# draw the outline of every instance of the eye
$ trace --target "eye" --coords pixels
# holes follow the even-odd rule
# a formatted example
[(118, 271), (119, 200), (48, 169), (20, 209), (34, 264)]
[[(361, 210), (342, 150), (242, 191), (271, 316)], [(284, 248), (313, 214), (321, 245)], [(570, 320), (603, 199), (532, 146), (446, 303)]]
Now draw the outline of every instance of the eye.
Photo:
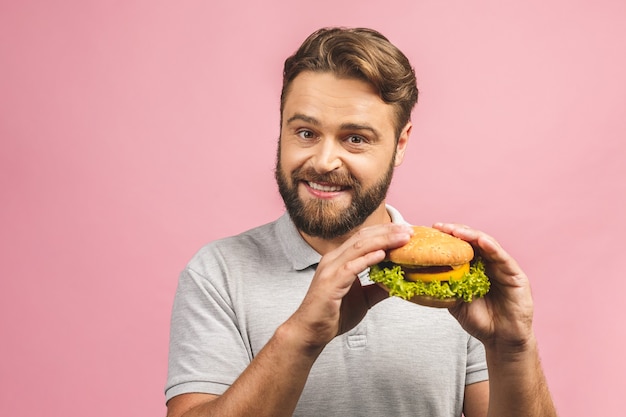
[(347, 137), (347, 142), (352, 145), (358, 145), (366, 143), (366, 139), (364, 137), (357, 135), (351, 135)]
[(306, 129), (302, 129), (296, 132), (297, 136), (301, 138), (302, 139), (309, 140), (315, 138), (315, 134), (311, 131)]

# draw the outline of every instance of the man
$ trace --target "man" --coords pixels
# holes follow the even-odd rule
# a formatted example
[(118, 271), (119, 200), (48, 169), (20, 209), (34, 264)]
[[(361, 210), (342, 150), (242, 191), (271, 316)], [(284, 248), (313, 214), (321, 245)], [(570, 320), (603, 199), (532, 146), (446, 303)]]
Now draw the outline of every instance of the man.
[(368, 267), (383, 260), (386, 251), (406, 244), (412, 231), (396, 210), (386, 204), (385, 197), (395, 167), (402, 163), (411, 130), (410, 113), (417, 100), (415, 76), (407, 58), (380, 34), (368, 29), (323, 29), (311, 35), (285, 64), (281, 109), (281, 127), (275, 176), (288, 213), (276, 221), (236, 236), (211, 243), (198, 252), (181, 275), (173, 310), (167, 392), (168, 417), (217, 416), (454, 416), (556, 416), (541, 368), (531, 323), (533, 310), (528, 280), (513, 259), (494, 240), (483, 233), (461, 225), (439, 224), (434, 226), (471, 243), (486, 261), (493, 288), (485, 298), (447, 310), (424, 307), (393, 297), (367, 279)]

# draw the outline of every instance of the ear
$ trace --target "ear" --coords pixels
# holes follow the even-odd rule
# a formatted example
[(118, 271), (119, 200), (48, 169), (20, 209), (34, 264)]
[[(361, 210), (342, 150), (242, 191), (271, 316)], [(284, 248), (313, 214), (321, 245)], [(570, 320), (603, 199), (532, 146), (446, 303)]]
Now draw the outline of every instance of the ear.
[(402, 131), (398, 139), (396, 147), (396, 153), (395, 157), (394, 166), (398, 167), (402, 163), (408, 143), (410, 134), (412, 129), (412, 124), (409, 120), (405, 126)]

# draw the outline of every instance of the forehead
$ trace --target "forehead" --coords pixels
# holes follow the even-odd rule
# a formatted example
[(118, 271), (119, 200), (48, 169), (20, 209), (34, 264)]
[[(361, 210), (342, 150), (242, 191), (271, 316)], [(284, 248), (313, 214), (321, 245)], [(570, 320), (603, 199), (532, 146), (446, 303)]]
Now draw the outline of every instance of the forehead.
[(351, 78), (341, 78), (327, 72), (322, 73), (306, 71), (299, 74), (292, 82), (286, 94), (282, 117), (283, 121), (287, 121), (297, 114), (305, 115), (328, 125), (346, 123), (365, 123), (374, 124), (381, 130), (393, 129), (394, 113), (393, 106), (384, 102), (379, 96), (375, 88), (370, 84), (362, 80)]

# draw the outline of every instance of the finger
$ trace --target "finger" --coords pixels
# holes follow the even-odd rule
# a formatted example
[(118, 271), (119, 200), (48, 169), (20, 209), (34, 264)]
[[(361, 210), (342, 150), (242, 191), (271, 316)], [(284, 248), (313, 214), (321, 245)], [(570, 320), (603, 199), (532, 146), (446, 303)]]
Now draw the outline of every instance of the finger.
[(318, 267), (315, 280), (318, 285), (325, 287), (330, 291), (339, 291), (334, 294), (341, 299), (350, 289), (357, 275), (372, 265), (379, 263), (386, 257), (386, 249), (402, 245), (409, 241), (412, 230), (400, 225), (390, 225), (392, 224), (363, 229), (359, 231), (338, 248), (326, 254), (322, 259)]
[(371, 252), (365, 254), (347, 262), (344, 264), (342, 269), (345, 271), (350, 278), (349, 279), (353, 278), (360, 273), (370, 266), (377, 264), (381, 262), (385, 259), (386, 255), (385, 251), (381, 249)]
[(478, 242), (481, 233), (486, 236), (485, 234), (474, 229), (466, 225), (461, 224), (447, 223), (435, 223), (433, 227), (469, 242), (474, 246), (478, 246)]
[(327, 258), (328, 262), (335, 263), (342, 265), (354, 274), (358, 274), (366, 268), (383, 260), (386, 255), (386, 251), (403, 245), (408, 242), (413, 231), (409, 226), (393, 224), (388, 224), (381, 226), (377, 226), (363, 229), (356, 233), (331, 255)]
[(387, 224), (374, 226), (365, 228), (360, 230), (351, 237), (346, 243), (358, 251), (367, 252), (373, 248), (380, 249), (390, 249), (405, 244), (413, 233), (413, 229), (408, 225), (389, 223)]
[(501, 270), (503, 272), (508, 275), (514, 276), (523, 273), (517, 263), (502, 247), (494, 238), (483, 232), (474, 229), (466, 225), (447, 223), (436, 223), (433, 227), (466, 241), (479, 250), (481, 255), (485, 260)]

